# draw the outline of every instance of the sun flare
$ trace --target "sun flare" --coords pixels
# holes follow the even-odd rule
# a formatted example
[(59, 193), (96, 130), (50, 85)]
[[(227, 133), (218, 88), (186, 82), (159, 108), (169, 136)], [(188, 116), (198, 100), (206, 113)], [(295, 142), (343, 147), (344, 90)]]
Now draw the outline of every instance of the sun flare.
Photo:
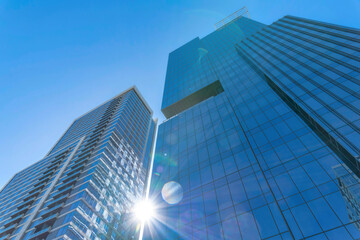
[(145, 222), (147, 222), (152, 219), (155, 215), (154, 204), (149, 200), (143, 200), (135, 205), (134, 210), (134, 212), (136, 219), (144, 223)]

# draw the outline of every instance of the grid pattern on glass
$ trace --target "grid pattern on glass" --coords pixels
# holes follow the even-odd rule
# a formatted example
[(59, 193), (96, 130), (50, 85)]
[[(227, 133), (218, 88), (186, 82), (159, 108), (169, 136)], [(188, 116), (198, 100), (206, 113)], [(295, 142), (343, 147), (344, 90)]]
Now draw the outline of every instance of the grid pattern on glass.
[[(358, 206), (360, 201), (357, 192), (359, 188), (359, 179), (339, 157), (299, 115), (299, 111), (294, 111), (268, 83), (264, 77), (264, 73), (268, 74), (283, 91), (331, 135), (356, 158), (358, 141), (356, 128), (359, 124), (358, 105), (359, 61), (359, 30), (288, 16), (271, 25), (267, 26), (246, 18), (241, 18), (199, 40), (202, 47), (206, 50), (211, 69), (224, 87), (224, 93), (198, 104), (161, 124), (158, 133), (151, 193), (159, 203), (160, 215), (152, 230), (147, 232), (146, 239), (348, 239), (360, 239)], [(164, 191), (164, 184), (178, 182), (182, 190), (178, 197)], [(242, 57), (239, 49), (256, 61), (256, 68)], [(164, 101), (176, 91), (165, 86)], [(168, 68), (177, 68), (176, 62), (169, 60)], [(166, 83), (180, 79), (173, 75)], [(187, 55), (197, 55), (195, 47), (192, 53), (187, 50)], [(323, 120), (331, 122), (327, 126)], [(191, 85), (192, 81), (183, 84)]]
[[(359, 34), (349, 33), (346, 28), (338, 31), (339, 27), (333, 28), (333, 26), (323, 27), (316, 24), (304, 23), (302, 20), (286, 17), (277, 22), (268, 30), (266, 29), (243, 42), (240, 46), (254, 58), (266, 72), (270, 73), (278, 84), (282, 86), (288, 94), (325, 128), (329, 129), (330, 134), (340, 142), (355, 156), (360, 155), (360, 151), (357, 143), (360, 141), (360, 132), (359, 125), (360, 121), (359, 100), (360, 87), (359, 83), (360, 75), (360, 63), (359, 52), (360, 48), (356, 47), (359, 41)], [(341, 44), (336, 44), (342, 38)], [(343, 52), (348, 52), (344, 56)]]

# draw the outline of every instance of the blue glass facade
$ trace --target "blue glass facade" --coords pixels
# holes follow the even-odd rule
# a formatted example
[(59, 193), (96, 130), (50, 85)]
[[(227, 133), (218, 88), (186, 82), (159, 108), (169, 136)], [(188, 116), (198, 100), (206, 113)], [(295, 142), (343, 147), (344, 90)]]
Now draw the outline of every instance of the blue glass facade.
[(50, 151), (45, 158), (15, 175), (12, 179), (2, 190), (0, 194), (0, 239), (22, 239), (26, 240), (57, 239), (129, 239), (137, 235), (135, 230), (136, 224), (129, 219), (129, 213), (135, 201), (142, 198), (150, 157), (156, 123), (152, 118), (152, 112), (135, 87), (128, 90), (77, 119), (70, 127)]
[[(360, 149), (360, 30), (291, 16), (287, 16), (268, 26), (244, 17), (237, 18), (202, 39), (196, 38), (170, 54), (165, 86), (162, 109), (168, 119), (159, 125), (150, 193), (158, 205), (158, 216), (146, 230), (145, 239), (312, 239), (360, 239), (359, 161)], [(172, 192), (163, 186), (169, 182), (175, 187)], [(218, 82), (215, 89), (209, 85)]]

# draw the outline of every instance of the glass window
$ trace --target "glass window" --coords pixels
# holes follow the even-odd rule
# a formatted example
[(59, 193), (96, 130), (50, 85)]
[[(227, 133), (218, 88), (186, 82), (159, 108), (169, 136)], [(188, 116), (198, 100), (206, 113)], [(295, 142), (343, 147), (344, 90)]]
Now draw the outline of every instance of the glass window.
[(321, 229), (308, 207), (306, 205), (302, 205), (291, 209), (291, 211), (301, 231), (305, 237), (310, 236), (317, 233), (321, 231)]
[(278, 230), (275, 223), (270, 211), (268, 207), (266, 206), (253, 210), (253, 214), (257, 224), (260, 232), (260, 236), (263, 238), (267, 238), (274, 235), (278, 234)]
[(250, 212), (239, 215), (238, 217), (237, 217), (243, 239), (254, 239), (252, 240), (260, 239), (259, 233), (257, 229), (253, 215)]

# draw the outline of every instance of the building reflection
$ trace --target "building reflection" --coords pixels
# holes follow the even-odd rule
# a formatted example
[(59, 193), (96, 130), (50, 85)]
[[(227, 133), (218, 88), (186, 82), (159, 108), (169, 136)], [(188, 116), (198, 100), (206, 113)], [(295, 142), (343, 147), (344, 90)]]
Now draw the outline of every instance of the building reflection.
[(332, 168), (334, 172), (340, 189), (341, 190), (341, 194), (345, 202), (346, 207), (349, 219), (354, 222), (354, 224), (359, 231), (360, 229), (360, 221), (359, 223), (360, 217), (360, 179), (344, 164), (340, 164)]

